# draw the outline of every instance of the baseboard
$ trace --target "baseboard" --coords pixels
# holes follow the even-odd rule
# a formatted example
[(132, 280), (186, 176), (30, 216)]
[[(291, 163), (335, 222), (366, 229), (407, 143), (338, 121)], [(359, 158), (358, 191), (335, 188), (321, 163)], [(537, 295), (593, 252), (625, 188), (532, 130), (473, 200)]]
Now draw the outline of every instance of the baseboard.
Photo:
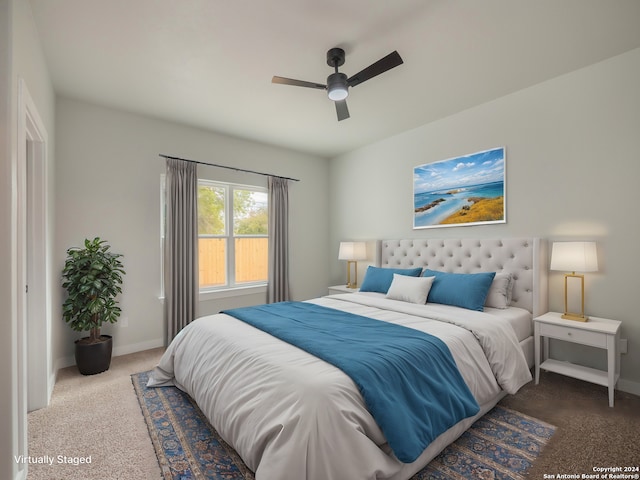
[(147, 350), (164, 346), (164, 340), (161, 338), (148, 341), (119, 347), (115, 347), (113, 350), (113, 356), (120, 356)]
[(57, 377), (57, 370), (54, 369), (51, 373), (50, 371), (50, 376), (48, 385), (47, 400), (47, 405), (49, 405), (52, 397), (53, 391)]
[(75, 365), (75, 358), (72, 356), (68, 357), (65, 357), (57, 359), (55, 363), (55, 375), (57, 381), (57, 374), (59, 370), (68, 367)]
[(616, 385), (616, 389), (628, 393), (640, 396), (640, 383), (628, 380), (623, 379), (619, 379)]
[(28, 464), (27, 467), (20, 470), (15, 473), (14, 480), (25, 480), (27, 479), (28, 469)]
[[(121, 346), (113, 348), (112, 355), (115, 357), (147, 350), (164, 346), (164, 340), (160, 338), (143, 342)], [(55, 376), (57, 379), (57, 372), (61, 369), (75, 365), (75, 358), (72, 356), (60, 358), (56, 361)]]

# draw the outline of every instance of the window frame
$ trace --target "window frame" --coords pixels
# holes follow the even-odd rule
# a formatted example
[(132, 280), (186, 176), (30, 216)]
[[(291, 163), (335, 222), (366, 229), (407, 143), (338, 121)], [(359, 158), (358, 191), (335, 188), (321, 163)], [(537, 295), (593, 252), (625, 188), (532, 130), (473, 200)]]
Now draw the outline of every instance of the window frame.
[(225, 230), (224, 234), (198, 234), (198, 238), (222, 238), (226, 239), (225, 272), (226, 283), (223, 285), (200, 287), (199, 291), (201, 295), (213, 294), (219, 292), (239, 291), (243, 294), (242, 290), (251, 290), (255, 287), (261, 287), (258, 291), (266, 291), (266, 287), (268, 282), (268, 278), (260, 281), (236, 283), (236, 270), (235, 265), (236, 259), (235, 238), (265, 238), (269, 239), (269, 232), (265, 235), (236, 235), (234, 232), (234, 225), (235, 219), (233, 213), (234, 190), (245, 190), (266, 194), (268, 199), (268, 189), (265, 187), (204, 179), (198, 178), (198, 187), (203, 186), (209, 186), (219, 188), (223, 188), (225, 193)]

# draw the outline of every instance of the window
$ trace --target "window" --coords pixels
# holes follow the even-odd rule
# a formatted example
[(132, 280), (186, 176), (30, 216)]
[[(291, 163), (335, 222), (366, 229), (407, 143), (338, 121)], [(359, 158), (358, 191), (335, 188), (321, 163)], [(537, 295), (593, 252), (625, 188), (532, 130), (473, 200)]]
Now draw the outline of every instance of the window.
[(198, 180), (199, 283), (201, 292), (234, 287), (266, 284), (268, 276), (268, 196), (265, 188)]

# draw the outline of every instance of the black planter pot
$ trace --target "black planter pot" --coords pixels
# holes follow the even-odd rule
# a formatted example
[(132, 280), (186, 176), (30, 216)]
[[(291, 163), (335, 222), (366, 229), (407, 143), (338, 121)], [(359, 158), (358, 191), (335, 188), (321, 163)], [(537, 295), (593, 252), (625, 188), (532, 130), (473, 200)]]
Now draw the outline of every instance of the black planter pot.
[(109, 369), (112, 355), (112, 337), (108, 335), (101, 335), (102, 342), (91, 344), (80, 343), (77, 339), (75, 345), (75, 358), (77, 367), (81, 374), (86, 375), (94, 375), (105, 371)]

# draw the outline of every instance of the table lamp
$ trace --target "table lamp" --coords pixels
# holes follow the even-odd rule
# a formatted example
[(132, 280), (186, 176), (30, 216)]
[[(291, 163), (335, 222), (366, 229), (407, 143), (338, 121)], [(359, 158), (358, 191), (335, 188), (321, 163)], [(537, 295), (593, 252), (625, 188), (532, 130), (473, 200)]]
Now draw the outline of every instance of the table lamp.
[[(564, 284), (564, 313), (561, 317), (564, 319), (587, 322), (588, 318), (584, 312), (584, 276), (575, 272), (590, 272), (598, 270), (596, 247), (596, 242), (554, 242), (552, 248), (550, 267), (551, 270), (557, 270), (573, 273), (565, 273)], [(581, 311), (577, 313), (568, 312), (568, 302), (567, 283), (569, 278), (576, 278), (580, 280), (581, 286)]]
[[(347, 260), (347, 288), (357, 288), (357, 260), (362, 260), (366, 259), (366, 246), (365, 242), (341, 242), (339, 249), (339, 260)], [(351, 264), (354, 264), (354, 283), (351, 282)]]

